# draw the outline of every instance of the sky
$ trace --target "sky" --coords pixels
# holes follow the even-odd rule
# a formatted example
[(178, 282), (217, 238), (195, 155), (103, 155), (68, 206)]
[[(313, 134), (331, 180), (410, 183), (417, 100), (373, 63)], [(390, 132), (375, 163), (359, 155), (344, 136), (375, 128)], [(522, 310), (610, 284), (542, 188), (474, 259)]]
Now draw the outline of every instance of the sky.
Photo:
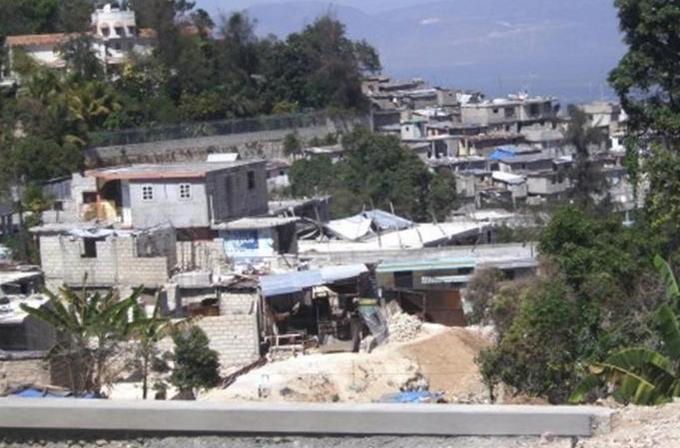
[(274, 34), (282, 38), (310, 23), (321, 14), (331, 11), (346, 25), (349, 36), (355, 39), (365, 39), (379, 50), (385, 74), (398, 78), (420, 77), (436, 85), (473, 90), (481, 90), (491, 96), (502, 96), (525, 89), (533, 94), (558, 96), (564, 103), (614, 98), (606, 82), (608, 74), (625, 52), (618, 29), (618, 21), (612, 0), (332, 0), (197, 0), (197, 6), (205, 9), (215, 16), (222, 12), (247, 9), (249, 14), (257, 20), (256, 32), (262, 36)]

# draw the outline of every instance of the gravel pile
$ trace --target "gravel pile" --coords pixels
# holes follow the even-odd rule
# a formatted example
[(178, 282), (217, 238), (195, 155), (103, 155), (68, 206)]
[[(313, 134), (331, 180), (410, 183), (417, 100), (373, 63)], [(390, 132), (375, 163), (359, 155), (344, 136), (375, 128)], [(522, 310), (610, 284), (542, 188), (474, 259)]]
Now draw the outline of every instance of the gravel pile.
[(422, 327), (422, 322), (417, 317), (401, 312), (389, 316), (388, 321), (388, 335), (390, 342), (396, 342), (398, 343), (411, 341), (417, 337)]

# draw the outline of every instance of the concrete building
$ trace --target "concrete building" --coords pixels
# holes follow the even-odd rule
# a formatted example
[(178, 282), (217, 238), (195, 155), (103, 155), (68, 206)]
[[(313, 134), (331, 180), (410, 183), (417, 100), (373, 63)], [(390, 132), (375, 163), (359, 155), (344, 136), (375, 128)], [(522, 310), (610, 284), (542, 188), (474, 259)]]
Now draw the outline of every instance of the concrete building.
[(225, 256), (234, 259), (258, 259), (274, 257), (280, 255), (297, 254), (297, 237), (295, 225), (299, 218), (283, 218), (263, 217), (261, 218), (245, 218), (235, 221), (219, 224), (212, 228), (219, 232), (219, 238), (223, 241)]
[(145, 230), (118, 230), (111, 227), (50, 224), (30, 229), (39, 239), (39, 248), (41, 263), (47, 287), (53, 291), (63, 285), (77, 287), (85, 285), (92, 288), (135, 287), (142, 285), (151, 289), (157, 289), (169, 282), (173, 270), (177, 263), (176, 235), (174, 229), (167, 227), (161, 227)]
[[(148, 54), (152, 48), (152, 40), (156, 37), (151, 29), (138, 29), (134, 11), (122, 6), (117, 2), (111, 2), (95, 10), (91, 18), (92, 31), (86, 34), (92, 40), (92, 49), (98, 58), (107, 69), (122, 64), (127, 58), (129, 53)], [(17, 50), (25, 53), (39, 64), (54, 68), (62, 68), (66, 65), (59, 51), (59, 47), (80, 35), (76, 34), (55, 33), (57, 34), (48, 34), (7, 36), (5, 43), (8, 63), (0, 71), (0, 80), (5, 84), (19, 81), (18, 77), (13, 68), (14, 60)]]
[(492, 126), (500, 130), (518, 132), (524, 127), (538, 124), (547, 125), (556, 119), (558, 110), (556, 99), (549, 97), (530, 97), (524, 93), (519, 95), (511, 95), (507, 98), (500, 98), (492, 100), (485, 100), (478, 102), (468, 102), (461, 105), (461, 121), (465, 124), (476, 124)]
[(538, 197), (541, 201), (550, 198), (555, 199), (564, 194), (571, 188), (571, 182), (568, 176), (563, 172), (550, 170), (546, 171), (526, 174), (527, 192), (529, 196)]
[[(72, 195), (82, 220), (95, 217), (103, 220), (120, 222), (124, 227), (145, 228), (161, 225), (169, 225), (176, 228), (208, 228), (214, 223), (250, 216), (266, 214), (268, 210), (268, 197), (265, 161), (238, 161), (226, 163), (146, 164), (87, 171), (86, 177), (72, 186)], [(88, 191), (78, 191), (88, 186)]]
[(18, 267), (3, 267), (0, 271), (0, 351), (13, 352), (42, 351), (51, 349), (55, 339), (55, 332), (50, 325), (30, 315), (21, 309), (22, 304), (35, 308), (41, 308), (47, 305), (49, 300), (47, 296), (38, 292), (43, 284), (43, 273), (34, 268), (22, 269)]

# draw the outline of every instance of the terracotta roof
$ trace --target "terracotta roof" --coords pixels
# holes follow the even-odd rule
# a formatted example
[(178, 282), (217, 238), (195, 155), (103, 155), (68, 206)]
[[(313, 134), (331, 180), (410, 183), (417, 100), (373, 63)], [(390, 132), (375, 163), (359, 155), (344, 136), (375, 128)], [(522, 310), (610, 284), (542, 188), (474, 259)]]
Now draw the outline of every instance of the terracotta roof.
[(42, 34), (28, 35), (6, 36), (6, 44), (9, 46), (27, 46), (50, 45), (57, 45), (66, 41), (71, 35), (63, 33), (56, 33), (52, 34)]
[(139, 37), (144, 38), (152, 39), (157, 37), (156, 31), (150, 28), (141, 28), (139, 30), (138, 29)]

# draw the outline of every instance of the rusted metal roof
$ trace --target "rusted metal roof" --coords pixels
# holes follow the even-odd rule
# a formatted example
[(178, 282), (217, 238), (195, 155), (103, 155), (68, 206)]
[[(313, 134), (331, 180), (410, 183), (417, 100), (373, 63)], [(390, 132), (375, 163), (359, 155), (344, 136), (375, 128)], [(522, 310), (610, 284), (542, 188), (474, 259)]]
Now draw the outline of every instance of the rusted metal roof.
[(75, 36), (74, 34), (58, 33), (51, 34), (40, 34), (28, 35), (6, 36), (6, 44), (11, 47), (14, 46), (29, 46), (52, 45), (57, 45), (62, 43)]
[(95, 178), (106, 181), (117, 180), (137, 180), (203, 178), (207, 173), (220, 170), (259, 163), (264, 163), (259, 161), (235, 161), (237, 162), (215, 163), (204, 162), (196, 163), (160, 164), (141, 164), (88, 171), (86, 174)]

